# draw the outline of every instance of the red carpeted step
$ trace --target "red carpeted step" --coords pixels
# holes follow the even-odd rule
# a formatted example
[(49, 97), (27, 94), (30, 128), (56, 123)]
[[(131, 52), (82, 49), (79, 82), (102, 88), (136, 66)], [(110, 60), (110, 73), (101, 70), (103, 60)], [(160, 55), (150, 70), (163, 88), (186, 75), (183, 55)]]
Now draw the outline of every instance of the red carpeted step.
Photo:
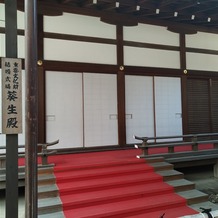
[(140, 184), (131, 186), (121, 187), (110, 189), (97, 191), (87, 192), (75, 194), (61, 196), (61, 197), (63, 204), (64, 210), (66, 210), (72, 208), (85, 207), (94, 205), (99, 204), (115, 202), (127, 200), (134, 199), (146, 196), (146, 197), (158, 195), (162, 195), (166, 194), (173, 193), (174, 190), (173, 187), (165, 183), (161, 182), (156, 182), (158, 183), (146, 184)]
[(76, 170), (91, 169), (98, 168), (102, 168), (116, 166), (124, 166), (124, 165), (128, 166), (136, 164), (145, 163), (145, 160), (141, 159), (138, 159), (134, 157), (132, 158), (124, 159), (118, 160), (120, 159), (114, 160), (115, 159), (111, 160), (105, 159), (105, 161), (101, 160), (99, 163), (97, 160), (91, 162), (91, 161), (87, 163), (87, 160), (84, 162), (79, 161), (74, 163), (74, 162), (70, 164), (66, 163), (63, 165), (61, 165), (55, 166), (54, 170), (55, 174), (57, 172), (69, 171)]
[(153, 167), (149, 165), (147, 165), (143, 163), (140, 163), (138, 164), (131, 165), (127, 167), (126, 165), (118, 166), (112, 166), (101, 168), (94, 168), (79, 170), (75, 170), (69, 171), (66, 175), (66, 171), (58, 172), (57, 171), (55, 175), (56, 177), (56, 181), (59, 182), (67, 181), (71, 180), (75, 181), (87, 179), (91, 179), (105, 177), (103, 178), (119, 175), (126, 175), (130, 174), (133, 175), (139, 173), (153, 172)]
[(63, 204), (63, 208), (66, 218), (101, 218), (105, 217), (118, 218), (159, 218), (165, 212), (168, 218), (175, 218), (183, 215), (196, 213), (195, 211), (186, 206), (186, 200), (173, 192), (173, 188), (167, 184), (163, 182), (163, 177), (153, 171), (153, 168), (147, 164), (145, 160), (134, 158), (140, 152), (132, 150), (119, 150), (121, 151), (96, 152), (84, 154), (68, 155), (60, 155), (55, 163), (56, 165), (54, 171), (61, 199)]
[(128, 175), (121, 175), (114, 177), (103, 179), (105, 178), (96, 179), (92, 179), (79, 181), (75, 181), (71, 180), (67, 182), (57, 183), (59, 189), (59, 193), (62, 195), (71, 193), (75, 193), (87, 191), (100, 190), (108, 188), (119, 187), (125, 186), (133, 184), (137, 185), (138, 184), (142, 184), (151, 183), (159, 181), (163, 181), (163, 177), (158, 174), (154, 173), (141, 173), (139, 174), (135, 174), (134, 176)]
[(85, 207), (81, 209), (82, 208), (77, 208), (70, 210), (64, 210), (64, 211), (66, 218), (74, 217), (75, 218), (99, 218), (108, 217), (113, 218), (111, 217), (118, 218), (125, 218), (131, 215), (131, 216), (141, 214), (147, 212), (145, 213), (150, 213), (155, 211), (164, 209), (165, 210), (183, 206), (185, 206), (186, 202), (185, 199), (182, 198), (176, 194), (168, 194), (164, 195), (160, 195), (152, 197), (143, 197), (136, 199), (123, 201), (118, 203), (117, 202), (105, 204), (101, 204), (94, 206)]
[(170, 208), (170, 209), (168, 208), (160, 210), (159, 210), (152, 212), (146, 213), (135, 215), (126, 216), (126, 218), (160, 218), (162, 216), (168, 218), (177, 218), (181, 216), (197, 214), (198, 212), (186, 206), (181, 206), (183, 207)]

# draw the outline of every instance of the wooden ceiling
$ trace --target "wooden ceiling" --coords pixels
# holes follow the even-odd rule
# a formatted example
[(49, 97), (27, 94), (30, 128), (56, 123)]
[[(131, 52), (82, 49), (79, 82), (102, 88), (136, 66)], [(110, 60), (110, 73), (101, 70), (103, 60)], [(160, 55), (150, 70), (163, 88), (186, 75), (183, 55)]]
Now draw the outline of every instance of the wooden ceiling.
[[(136, 25), (138, 22), (155, 24), (159, 25), (170, 26), (181, 28), (189, 27), (189, 31), (193, 28), (200, 30), (198, 28), (218, 30), (218, 0), (38, 0), (38, 9), (39, 13), (49, 15), (60, 15), (64, 12), (95, 16), (100, 17), (103, 21), (114, 24), (129, 25)], [(18, 0), (18, 6), (22, 9), (24, 0)], [(0, 0), (0, 2), (4, 2), (4, 0)]]

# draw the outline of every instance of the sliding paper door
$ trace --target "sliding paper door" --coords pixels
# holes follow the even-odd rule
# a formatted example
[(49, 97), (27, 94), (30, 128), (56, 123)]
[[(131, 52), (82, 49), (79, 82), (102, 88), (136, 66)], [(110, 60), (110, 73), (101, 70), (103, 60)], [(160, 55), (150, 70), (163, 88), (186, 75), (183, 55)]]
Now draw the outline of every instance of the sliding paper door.
[(57, 72), (51, 71), (47, 71), (46, 74), (46, 139), (48, 142), (60, 139), (59, 144), (53, 147), (62, 149), (63, 148), (83, 147), (83, 117), (82, 94), (82, 73)]
[(182, 123), (181, 100), (181, 89), (180, 78), (162, 77), (136, 76), (126, 76), (125, 80), (126, 94), (126, 139), (128, 144), (138, 142), (131, 137), (134, 135), (148, 137), (161, 136), (182, 135)]
[(117, 79), (116, 75), (87, 73), (84, 73), (84, 141), (85, 147), (99, 146), (114, 145), (118, 145), (118, 134), (117, 111)]
[(147, 136), (151, 137), (154, 136), (154, 120), (153, 97), (153, 77), (145, 76), (126, 76), (125, 79), (126, 97), (125, 102), (126, 100), (126, 140), (128, 144), (136, 142), (137, 141), (133, 139), (133, 135), (142, 136)]
[(181, 83), (180, 78), (166, 77), (156, 77), (154, 78), (155, 84), (155, 109), (156, 131), (156, 136), (165, 136), (182, 135), (182, 122), (181, 99)]

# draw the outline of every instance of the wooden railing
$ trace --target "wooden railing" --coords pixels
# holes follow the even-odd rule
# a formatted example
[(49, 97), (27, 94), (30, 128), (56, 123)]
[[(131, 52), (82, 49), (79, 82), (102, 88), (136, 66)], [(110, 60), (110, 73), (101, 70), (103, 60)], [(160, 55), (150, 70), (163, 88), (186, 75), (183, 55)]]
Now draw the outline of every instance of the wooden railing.
[[(154, 148), (167, 148), (167, 153), (163, 153), (168, 157), (171, 156), (172, 158), (173, 154), (176, 154), (181, 153), (183, 152), (175, 152), (175, 148), (179, 146), (185, 146), (190, 145), (193, 149), (189, 152), (193, 154), (195, 154), (193, 153), (200, 154), (199, 145), (206, 144), (212, 144), (214, 149), (216, 150), (216, 154), (218, 157), (218, 133), (206, 133), (202, 134), (197, 134), (179, 135), (173, 136), (153, 137), (146, 137), (132, 136), (137, 140), (139, 140), (143, 142), (139, 145), (135, 145), (135, 147), (141, 149), (142, 151), (142, 155), (136, 157), (140, 158), (147, 157), (153, 155), (149, 155), (149, 149)], [(161, 142), (156, 142), (159, 140), (165, 140)], [(159, 154), (159, 156), (161, 155), (165, 156), (163, 154)], [(167, 140), (171, 140), (172, 141), (165, 141)], [(158, 154), (154, 155), (152, 156), (158, 156), (156, 155)], [(187, 152), (183, 153), (186, 154), (187, 154)]]
[[(58, 152), (55, 150), (48, 150), (48, 147), (50, 147), (54, 145), (59, 143), (59, 140), (54, 141), (49, 143), (41, 143), (37, 144), (37, 145), (39, 149), (38, 156), (40, 156), (42, 160), (42, 165), (47, 165), (48, 163), (48, 156), (54, 154)], [(3, 168), (5, 168), (6, 162), (6, 154), (0, 154), (0, 169)], [(18, 152), (18, 157), (25, 157), (25, 153), (22, 152)], [(25, 148), (25, 145), (19, 145), (18, 148)], [(0, 149), (6, 149), (6, 146), (0, 146)]]

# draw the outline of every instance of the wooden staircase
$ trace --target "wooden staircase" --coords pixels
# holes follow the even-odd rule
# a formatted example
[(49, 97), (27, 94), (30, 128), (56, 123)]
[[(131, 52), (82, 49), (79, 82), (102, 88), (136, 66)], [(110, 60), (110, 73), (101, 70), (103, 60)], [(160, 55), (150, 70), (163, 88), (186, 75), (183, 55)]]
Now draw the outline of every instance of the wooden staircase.
[[(158, 157), (154, 158), (149, 158), (145, 161), (150, 164), (154, 168), (156, 172), (163, 177), (164, 182), (168, 184), (173, 187), (176, 193), (186, 199), (189, 206), (204, 203), (209, 204), (207, 195), (195, 189), (195, 184), (185, 179), (183, 173), (179, 172), (175, 170), (173, 165), (164, 161), (164, 158)], [(59, 218), (64, 217), (62, 210), (62, 203), (59, 197), (58, 189), (55, 183), (55, 178), (51, 169), (43, 172), (41, 171), (39, 174), (39, 185), (38, 192), (39, 190), (38, 210), (39, 218), (50, 217), (55, 218)], [(104, 199), (99, 198), (101, 202), (90, 194), (90, 190), (87, 189), (88, 192), (86, 200), (80, 202), (72, 201), (68, 203), (68, 210), (71, 207), (75, 208), (84, 207), (91, 205), (97, 205), (103, 202), (101, 201), (109, 202), (113, 198), (123, 198), (128, 199), (128, 196), (133, 197), (134, 194), (136, 199), (138, 195), (143, 192), (140, 188), (141, 181), (136, 184), (139, 188), (138, 193), (131, 193), (131, 189), (129, 187), (127, 194), (122, 196), (118, 193), (111, 191), (111, 196), (108, 196)], [(107, 176), (109, 178), (117, 173), (114, 171), (106, 172), (102, 174), (104, 170), (98, 175), (88, 175), (89, 179), (93, 179)], [(79, 192), (78, 187), (71, 190), (67, 188), (64, 195), (71, 193)], [(137, 170), (133, 168), (131, 169), (122, 172), (125, 174), (130, 174)], [(105, 189), (105, 185), (98, 184), (98, 193)], [(120, 186), (120, 192), (122, 189), (122, 184), (114, 184), (114, 187)], [(80, 174), (80, 179), (87, 176)], [(131, 168), (129, 164), (125, 169)], [(144, 193), (145, 195), (149, 196), (149, 193)], [(67, 180), (70, 178), (62, 178)], [(123, 188), (123, 192), (127, 189)], [(68, 170), (74, 170), (69, 168)], [(81, 169), (82, 172), (85, 169)], [(84, 187), (80, 188), (84, 190)], [(77, 178), (75, 176), (74, 180)], [(128, 183), (128, 181), (125, 182)]]
[[(81, 167), (67, 166), (57, 169), (54, 176), (54, 167), (38, 168), (38, 218), (60, 218), (64, 217), (63, 208), (63, 200), (64, 202), (64, 210), (72, 213), (85, 210), (89, 208), (105, 204), (109, 204), (120, 205), (124, 202), (136, 202), (134, 201), (141, 198), (145, 201), (154, 195), (162, 194), (164, 198), (170, 197), (169, 192), (173, 190), (179, 195), (186, 199), (188, 206), (199, 211), (199, 207), (213, 208), (215, 205), (208, 201), (207, 195), (195, 189), (195, 184), (185, 179), (183, 173), (176, 171), (173, 165), (164, 161), (164, 158), (158, 157), (146, 158), (146, 162), (151, 167), (145, 167), (144, 160), (119, 161), (112, 163), (86, 165)], [(141, 200), (140, 199), (128, 214), (128, 216), (124, 215), (119, 217), (129, 217), (139, 218), (144, 216), (143, 214), (147, 208), (140, 207)], [(19, 171), (20, 185), (24, 187), (24, 168), (20, 166)], [(5, 188), (5, 172), (1, 169), (0, 176), (0, 180), (1, 188)], [(149, 216), (153, 218), (155, 211), (159, 209), (152, 204), (148, 207), (153, 207)], [(61, 191), (57, 185), (58, 181), (62, 183)], [(153, 169), (157, 174), (155, 175), (148, 174)], [(166, 183), (160, 187), (158, 185), (163, 181)], [(75, 218), (80, 217), (88, 217), (90, 216), (75, 216)], [(106, 195), (104, 190), (110, 190)], [(74, 187), (76, 180), (78, 185)], [(175, 210), (172, 202), (172, 210)], [(73, 198), (69, 198), (72, 193)], [(89, 217), (98, 217), (94, 215)], [(125, 211), (121, 212), (125, 215)], [(112, 218), (112, 215), (107, 216)], [(84, 198), (84, 193), (86, 193)]]
[[(161, 162), (154, 163), (150, 163), (154, 168), (157, 173), (161, 175), (166, 183), (172, 186), (177, 194), (181, 196), (187, 200), (187, 204), (190, 205), (198, 203), (207, 201), (208, 199), (208, 195), (195, 189), (195, 184), (185, 179), (184, 178), (184, 174), (176, 170), (174, 170), (174, 166), (170, 163), (164, 162), (164, 158)], [(163, 165), (160, 168), (159, 165)]]

